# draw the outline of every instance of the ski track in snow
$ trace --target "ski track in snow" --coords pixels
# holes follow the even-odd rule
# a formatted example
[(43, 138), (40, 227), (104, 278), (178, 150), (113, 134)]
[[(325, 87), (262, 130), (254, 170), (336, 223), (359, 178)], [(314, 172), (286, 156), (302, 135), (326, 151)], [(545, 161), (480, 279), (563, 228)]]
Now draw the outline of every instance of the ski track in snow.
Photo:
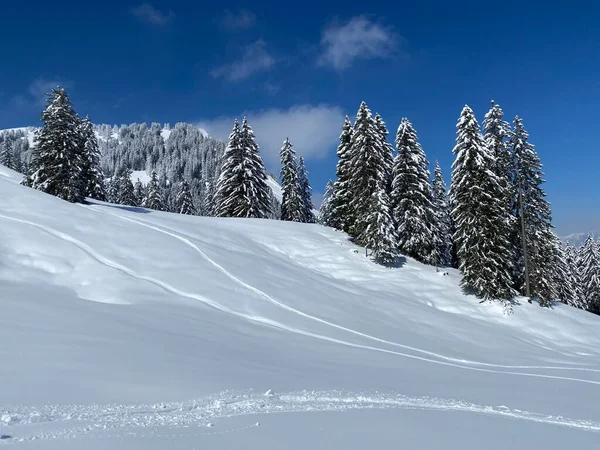
[[(140, 225), (179, 240), (196, 251), (205, 260), (237, 284), (251, 291), (276, 306), (310, 320), (318, 322), (333, 328), (359, 336), (363, 338), (423, 354), (443, 360), (443, 361), (436, 361), (429, 359), (397, 352), (392, 353), (425, 361), (443, 364), (444, 360), (456, 364), (447, 364), (454, 367), (470, 368), (463, 364), (485, 367), (505, 369), (548, 370), (563, 370), (580, 371), (600, 373), (599, 369), (580, 367), (550, 366), (510, 365), (503, 365), (453, 358), (426, 350), (413, 347), (407, 345), (389, 341), (348, 328), (308, 314), (287, 305), (273, 298), (261, 290), (241, 280), (211, 258), (195, 244), (189, 240), (194, 237), (175, 229), (162, 225), (160, 227), (142, 220), (138, 220), (90, 207), (85, 208)], [(555, 377), (537, 374), (512, 373), (515, 374), (537, 376), (575, 381), (588, 381), (594, 384), (600, 384), (600, 382), (571, 378)], [(382, 351), (387, 350), (377, 348), (360, 346), (362, 348), (376, 349)], [(338, 339), (333, 342), (342, 343)], [(307, 335), (315, 336), (311, 332)], [(503, 371), (500, 373), (511, 373)], [(480, 370), (475, 368), (471, 369)]]
[[(177, 428), (202, 427), (211, 427), (216, 420), (240, 416), (265, 415), (277, 413), (320, 412), (379, 409), (400, 410), (412, 409), (483, 414), (572, 428), (588, 432), (600, 432), (600, 422), (581, 420), (514, 409), (502, 405), (498, 406), (479, 405), (461, 400), (430, 397), (411, 397), (399, 394), (387, 394), (376, 392), (353, 392), (331, 390), (327, 391), (305, 391), (276, 395), (267, 395), (250, 392), (235, 393), (227, 392), (202, 399), (182, 402), (159, 403), (150, 405), (49, 405), (38, 407), (22, 407), (9, 410), (0, 408), (0, 420), (8, 424), (7, 433), (13, 436), (6, 444), (36, 440), (86, 438), (95, 438), (198, 436), (237, 432), (259, 426), (259, 423), (235, 429), (211, 432), (174, 434), (151, 430), (143, 434), (129, 430), (166, 427), (170, 430)], [(26, 434), (31, 425), (56, 428), (48, 431)]]
[[(600, 385), (600, 381), (577, 378), (531, 373), (496, 370), (470, 366), (446, 361), (442, 361), (397, 351), (355, 343), (299, 329), (262, 316), (255, 316), (236, 311), (206, 297), (196, 294), (184, 292), (160, 280), (139, 274), (128, 268), (101, 255), (86, 244), (67, 234), (41, 224), (26, 220), (14, 218), (0, 214), (0, 219), (13, 221), (35, 227), (57, 238), (76, 246), (101, 264), (119, 271), (124, 274), (152, 284), (174, 295), (193, 300), (199, 301), (215, 309), (247, 320), (290, 332), (350, 347), (405, 357), (426, 362), (468, 370), (483, 372), (560, 380), (576, 382), (596, 385)], [(160, 228), (118, 215), (110, 213), (102, 212), (140, 225), (174, 237), (189, 244), (208, 260), (212, 260), (190, 241)], [(257, 293), (262, 292), (256, 288), (248, 285), (240, 280), (213, 261), (215, 265), (228, 274), (228, 276)], [(262, 297), (268, 298), (274, 304), (292, 312), (296, 312), (296, 310), (280, 303), (270, 297), (263, 292)], [(330, 323), (298, 311), (301, 316), (326, 324)], [(339, 328), (364, 337), (370, 336), (331, 324), (335, 328)], [(564, 368), (574, 370), (578, 368)], [(372, 337), (375, 341), (380, 339)]]

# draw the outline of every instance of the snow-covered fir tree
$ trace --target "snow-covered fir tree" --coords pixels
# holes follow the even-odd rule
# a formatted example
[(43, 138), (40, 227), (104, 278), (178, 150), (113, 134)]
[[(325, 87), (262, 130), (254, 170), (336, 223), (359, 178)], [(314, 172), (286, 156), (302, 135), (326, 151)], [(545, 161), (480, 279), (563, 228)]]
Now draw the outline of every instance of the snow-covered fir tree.
[(31, 187), (71, 202), (83, 202), (85, 198), (86, 188), (84, 179), (82, 177), (82, 169), (84, 165), (79, 133), (79, 119), (65, 90), (61, 88), (55, 88), (48, 95), (47, 106), (42, 115), (43, 127), (37, 131), (35, 148), (30, 169)]
[(598, 247), (591, 234), (579, 250), (578, 258), (579, 278), (584, 303), (587, 310), (596, 314), (600, 314), (600, 255), (598, 251)]
[(139, 177), (134, 184), (134, 195), (136, 202), (135, 206), (142, 206), (144, 199), (146, 194), (144, 184), (140, 181)]
[(397, 130), (396, 141), (397, 154), (394, 160), (392, 190), (393, 216), (397, 225), (398, 247), (401, 252), (424, 263), (433, 265), (438, 262), (438, 252), (439, 244), (437, 240), (436, 224), (427, 159), (418, 139), (414, 128), (407, 118), (403, 118)]
[(560, 299), (570, 305), (580, 309), (587, 310), (587, 304), (583, 293), (581, 280), (580, 277), (578, 250), (574, 246), (567, 242), (564, 247), (563, 250), (564, 259), (568, 278), (570, 278), (573, 289), (571, 295), (565, 295), (565, 298), (559, 296)]
[(113, 203), (118, 203), (120, 177), (115, 173), (109, 180), (107, 184), (107, 201)]
[(161, 189), (159, 183), (159, 179), (156, 171), (152, 171), (149, 183), (148, 183), (146, 196), (143, 202), (143, 207), (155, 210), (161, 211), (164, 209), (162, 196), (161, 195)]
[(80, 121), (79, 131), (81, 142), (83, 157), (82, 175), (85, 185), (85, 195), (94, 199), (102, 201), (106, 201), (106, 190), (104, 182), (104, 174), (100, 164), (101, 156), (97, 140), (92, 122), (87, 117)]
[[(543, 306), (549, 306), (549, 301), (557, 296), (553, 283), (554, 263), (556, 256), (556, 238), (552, 230), (550, 205), (546, 199), (546, 194), (542, 188), (544, 182), (541, 162), (533, 146), (528, 140), (528, 134), (524, 127), (521, 119), (517, 116), (514, 121), (514, 130), (510, 140), (510, 144), (514, 156), (515, 172), (515, 184), (513, 204), (518, 240), (518, 244), (522, 242), (522, 227), (525, 227), (525, 246), (527, 250), (527, 264), (529, 271), (529, 278), (531, 295), (538, 298)], [(517, 283), (520, 291), (524, 293), (524, 268), (525, 261), (522, 245), (518, 245), (517, 250), (519, 256), (516, 262), (518, 271)], [(524, 224), (521, 223), (521, 209), (523, 213)]]
[(128, 169), (122, 172), (118, 179), (118, 195), (117, 202), (122, 205), (133, 206), (138, 206), (138, 201), (135, 195), (134, 185), (131, 180), (131, 175), (132, 171)]
[(313, 211), (314, 207), (312, 201), (312, 187), (309, 182), (308, 176), (308, 172), (306, 168), (304, 159), (301, 155), (299, 159), (298, 168), (298, 179), (300, 190), (300, 204), (301, 222), (308, 223), (315, 223), (316, 219)]
[(462, 274), (461, 286), (466, 290), (475, 293), (479, 298), (510, 300), (515, 294), (512, 284), (510, 257), (511, 253), (510, 244), (506, 232), (506, 226), (503, 199), (507, 196), (493, 169), (494, 160), (486, 146), (477, 121), (473, 112), (469, 106), (464, 106), (457, 124), (457, 138), (453, 153), (457, 156), (453, 165), (451, 187), (452, 215), (455, 226), (454, 240), (456, 244), (459, 267)]
[(267, 218), (272, 212), (271, 191), (267, 184), (267, 176), (263, 161), (259, 153), (259, 148), (255, 141), (254, 134), (245, 117), (241, 127), (235, 122), (225, 154), (221, 173), (217, 182), (216, 201), (216, 215), (223, 217)]
[(12, 146), (12, 142), (6, 138), (0, 145), (0, 164), (1, 164), (10, 169), (15, 169), (14, 160), (14, 156)]
[(435, 225), (432, 227), (436, 234), (437, 252), (437, 265), (445, 267), (451, 266), (452, 260), (452, 221), (447, 188), (443, 176), (441, 168), (437, 160), (435, 165), (432, 189)]
[(329, 180), (326, 186), (321, 205), (317, 219), (317, 222), (325, 226), (334, 227), (335, 225), (335, 212), (334, 208), (335, 190), (335, 186), (333, 182)]
[(189, 184), (186, 180), (182, 180), (179, 185), (179, 189), (177, 194), (176, 201), (177, 212), (180, 214), (190, 215), (194, 215), (196, 211), (194, 206)]
[[(492, 99), (490, 109), (485, 116), (483, 121), (484, 139), (486, 146), (492, 157), (494, 162), (493, 169), (498, 178), (499, 182), (503, 184), (503, 188), (509, 188), (513, 177), (514, 164), (509, 144), (511, 133), (510, 125), (503, 118), (503, 111)], [(509, 217), (511, 212), (507, 201), (507, 208), (506, 213)], [(507, 193), (510, 193), (510, 189), (507, 189)]]
[(564, 303), (581, 309), (585, 309), (577, 273), (576, 256), (574, 248), (568, 242), (565, 246), (559, 245), (556, 251), (556, 257), (554, 271), (554, 282), (556, 293), (556, 297)]
[(332, 200), (332, 216), (330, 220), (331, 226), (349, 233), (355, 220), (355, 214), (351, 207), (354, 193), (352, 182), (352, 146), (353, 126), (347, 115), (345, 120), (339, 140), (337, 151), (338, 162), (336, 168), (336, 180), (334, 184), (334, 196)]
[(303, 203), (299, 173), (299, 169), (295, 151), (290, 141), (287, 137), (280, 152), (281, 166), (280, 177), (282, 189), (281, 220), (287, 221), (304, 222), (303, 207)]
[(375, 261), (385, 265), (391, 264), (396, 261), (397, 253), (397, 240), (395, 227), (390, 208), (390, 200), (387, 192), (387, 188), (384, 181), (380, 181), (372, 194), (368, 208), (366, 218), (367, 226), (360, 238), (360, 240), (367, 249), (371, 251)]
[[(384, 189), (386, 183), (390, 176), (391, 168), (388, 164), (389, 158), (383, 153), (388, 150), (383, 144), (380, 133), (377, 128), (371, 112), (365, 102), (362, 102), (357, 113), (351, 143), (350, 184), (353, 193), (350, 205), (351, 216), (347, 218), (352, 224), (350, 233), (356, 240), (359, 245), (363, 245), (366, 241), (365, 231), (368, 225), (369, 211), (372, 207), (374, 195), (383, 183)], [(385, 195), (377, 198), (385, 199)]]

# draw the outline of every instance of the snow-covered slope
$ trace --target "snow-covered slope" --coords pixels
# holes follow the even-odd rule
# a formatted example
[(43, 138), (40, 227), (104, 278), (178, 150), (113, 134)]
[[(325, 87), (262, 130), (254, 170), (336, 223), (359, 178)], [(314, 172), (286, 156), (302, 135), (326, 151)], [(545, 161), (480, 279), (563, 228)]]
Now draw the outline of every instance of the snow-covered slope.
[(392, 270), (372, 264), (343, 234), (321, 226), (262, 220), (219, 219), (177, 215), (100, 203), (76, 206), (17, 184), (20, 176), (0, 167), (0, 434), (6, 437), (0, 443), (26, 449), (313, 449), (509, 449), (597, 449), (600, 433), (600, 318), (559, 304), (552, 311), (522, 302), (509, 317), (495, 304), (483, 304), (459, 291), (457, 273), (444, 274), (408, 259)]

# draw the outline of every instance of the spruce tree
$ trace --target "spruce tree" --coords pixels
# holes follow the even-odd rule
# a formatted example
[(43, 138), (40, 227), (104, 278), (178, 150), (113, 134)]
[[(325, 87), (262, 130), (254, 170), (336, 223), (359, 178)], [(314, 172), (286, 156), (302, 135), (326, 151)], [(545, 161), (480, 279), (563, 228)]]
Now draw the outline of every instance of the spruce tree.
[(0, 147), (0, 163), (6, 167), (14, 170), (14, 157), (11, 142), (6, 135), (5, 138)]
[(337, 149), (337, 154), (338, 160), (336, 168), (336, 180), (334, 184), (334, 196), (332, 202), (332, 226), (349, 234), (355, 219), (355, 216), (351, 206), (353, 200), (354, 186), (352, 186), (352, 146), (353, 126), (347, 115), (339, 139), (340, 142)]
[(64, 89), (57, 88), (48, 93), (47, 106), (42, 115), (43, 127), (36, 132), (36, 143), (32, 159), (31, 175), (32, 187), (71, 202), (83, 202), (85, 198), (85, 185), (82, 175), (84, 160), (80, 145), (79, 126), (79, 120)]
[(474, 114), (469, 106), (465, 106), (458, 121), (456, 145), (453, 150), (456, 157), (453, 167), (451, 187), (451, 197), (453, 206), (452, 215), (456, 230), (454, 236), (459, 264), (459, 268), (463, 276), (461, 285), (465, 290), (475, 293), (479, 298), (510, 300), (515, 293), (512, 287), (510, 255), (510, 244), (506, 234), (503, 199), (506, 195), (493, 169), (494, 161), (485, 144)]
[[(574, 307), (585, 310), (587, 309), (587, 304), (583, 292), (580, 276), (578, 250), (569, 243), (567, 242), (564, 247), (563, 252), (567, 275), (571, 282), (568, 284), (572, 284), (572, 291), (571, 295), (565, 295), (565, 298), (559, 297), (562, 300), (566, 300), (567, 304)], [(567, 287), (564, 289), (568, 289), (568, 285)]]
[(134, 195), (136, 202), (135, 206), (142, 206), (146, 194), (145, 193), (145, 189), (143, 184), (140, 180), (139, 177), (134, 184)]
[(152, 171), (150, 181), (147, 187), (147, 194), (145, 198), (143, 203), (143, 207), (159, 211), (161, 211), (164, 209), (163, 202), (161, 194), (161, 190), (158, 177), (156, 171)]
[(558, 245), (556, 251), (557, 257), (555, 261), (554, 272), (554, 281), (556, 293), (556, 297), (564, 303), (574, 307), (581, 308), (583, 304), (581, 292), (576, 271), (576, 261), (573, 247), (568, 244), (564, 246)]
[(193, 202), (189, 185), (187, 181), (185, 180), (180, 182), (179, 188), (175, 202), (178, 214), (195, 215), (195, 208)]
[(79, 130), (81, 142), (83, 158), (82, 176), (85, 184), (85, 192), (86, 196), (101, 201), (105, 201), (107, 196), (104, 181), (104, 174), (100, 162), (101, 156), (96, 136), (94, 130), (92, 122), (87, 117), (81, 121)]
[(225, 154), (222, 168), (217, 185), (217, 215), (223, 217), (267, 218), (272, 212), (271, 191), (267, 183), (267, 176), (263, 161), (259, 153), (259, 148), (255, 141), (254, 134), (245, 117), (241, 127), (235, 122)]
[(123, 171), (118, 180), (118, 197), (117, 202), (122, 205), (133, 206), (137, 206), (137, 198), (136, 198), (133, 184), (131, 180), (132, 171), (128, 169)]
[(435, 226), (432, 228), (436, 231), (437, 253), (437, 265), (444, 267), (449, 267), (452, 263), (452, 230), (453, 226), (450, 211), (448, 192), (439, 163), (436, 160), (432, 190), (433, 200), (433, 205), (435, 216)]
[(334, 227), (335, 225), (335, 212), (334, 208), (335, 192), (335, 186), (333, 182), (329, 180), (326, 186), (321, 205), (317, 219), (317, 222), (325, 226)]
[(433, 265), (438, 262), (438, 246), (435, 217), (428, 164), (424, 151), (418, 141), (417, 134), (411, 123), (407, 119), (403, 118), (397, 132), (396, 139), (397, 155), (394, 160), (392, 189), (393, 215), (397, 225), (398, 245), (399, 251), (424, 263)]
[[(556, 243), (551, 223), (552, 217), (549, 203), (546, 199), (546, 194), (542, 188), (544, 182), (541, 162), (532, 144), (528, 142), (528, 134), (524, 127), (521, 119), (516, 117), (510, 143), (514, 157), (515, 171), (515, 187), (513, 195), (514, 214), (519, 245), (523, 238), (521, 230), (525, 227), (525, 238), (531, 295), (540, 299), (540, 305), (549, 307), (549, 301), (554, 296), (552, 279), (554, 260), (556, 256)], [(524, 261), (523, 248), (520, 244), (517, 248), (518, 254), (517, 264), (519, 289), (524, 293)], [(521, 221), (521, 209), (523, 213), (523, 225)]]
[(298, 169), (298, 180), (300, 188), (300, 203), (301, 221), (305, 223), (315, 223), (316, 219), (313, 211), (314, 207), (312, 201), (312, 188), (309, 182), (308, 176), (308, 172), (305, 165), (304, 158), (301, 156), (299, 160)]
[(367, 249), (371, 250), (375, 261), (385, 265), (391, 264), (395, 262), (397, 253), (397, 243), (396, 232), (394, 228), (394, 223), (390, 209), (390, 201), (384, 181), (380, 182), (373, 193), (371, 197), (367, 212), (366, 221), (367, 225), (360, 239)]
[(368, 225), (368, 214), (373, 201), (373, 196), (378, 190), (380, 183), (385, 183), (389, 178), (390, 168), (385, 166), (388, 159), (383, 153), (382, 144), (379, 131), (372, 116), (371, 112), (365, 102), (362, 102), (357, 113), (351, 142), (350, 185), (353, 193), (349, 207), (351, 214), (347, 219), (351, 223), (350, 234), (356, 238), (356, 242), (362, 246), (365, 242), (365, 231)]
[(107, 192), (107, 201), (114, 203), (118, 203), (120, 178), (115, 170), (115, 173), (110, 179), (108, 183)]
[(299, 176), (299, 170), (295, 150), (287, 137), (280, 152), (281, 164), (281, 169), (280, 176), (282, 189), (281, 220), (287, 221), (302, 222), (304, 218), (303, 213), (303, 203), (301, 187)]
[(597, 246), (592, 236), (588, 236), (587, 240), (580, 249), (578, 257), (579, 274), (584, 303), (587, 310), (596, 314), (600, 314), (600, 257)]

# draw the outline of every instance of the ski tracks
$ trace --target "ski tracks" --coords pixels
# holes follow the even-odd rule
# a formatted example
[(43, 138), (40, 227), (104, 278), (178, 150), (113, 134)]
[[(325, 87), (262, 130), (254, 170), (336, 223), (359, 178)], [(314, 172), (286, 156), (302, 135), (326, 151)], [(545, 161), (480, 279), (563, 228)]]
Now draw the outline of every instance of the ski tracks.
[[(250, 392), (235, 393), (229, 392), (199, 400), (143, 405), (59, 405), (9, 410), (0, 410), (0, 421), (8, 422), (8, 432), (14, 437), (10, 442), (24, 442), (33, 440), (68, 439), (79, 437), (94, 437), (103, 438), (112, 437), (175, 436), (170, 432), (177, 428), (212, 427), (215, 421), (231, 417), (305, 412), (335, 412), (357, 410), (408, 410), (412, 409), (483, 414), (571, 428), (587, 432), (600, 432), (600, 423), (588, 420), (580, 420), (514, 409), (503, 406), (481, 405), (460, 400), (431, 397), (414, 397), (397, 394), (385, 394), (377, 392), (354, 392), (332, 390), (328, 391), (304, 391), (268, 396)], [(260, 426), (256, 423), (242, 428), (221, 431), (184, 434), (197, 436), (236, 432)], [(39, 433), (19, 434), (19, 430), (26, 431), (31, 425), (51, 427), (56, 429)], [(170, 433), (162, 433), (155, 429), (167, 427)], [(140, 429), (151, 430), (143, 434), (133, 431)]]
[[(169, 236), (182, 242), (194, 250), (206, 261), (230, 279), (239, 285), (249, 290), (270, 303), (289, 312), (309, 320), (317, 322), (332, 328), (358, 336), (365, 339), (436, 358), (437, 360), (384, 349), (376, 347), (347, 343), (338, 339), (328, 337), (283, 326), (287, 330), (314, 337), (318, 337), (333, 342), (371, 350), (380, 351), (423, 361), (487, 372), (504, 373), (527, 376), (538, 376), (543, 378), (558, 379), (573, 381), (587, 382), (600, 385), (600, 382), (575, 378), (554, 376), (539, 374), (529, 374), (518, 372), (497, 371), (492, 369), (507, 369), (577, 371), (600, 373), (598, 369), (582, 367), (547, 366), (515, 365), (501, 365), (454, 358), (411, 346), (386, 340), (349, 328), (331, 322), (296, 309), (275, 299), (263, 291), (241, 280), (207, 255), (204, 251), (191, 241), (192, 237), (180, 231), (163, 225), (159, 227), (145, 221), (127, 217), (95, 208), (90, 206), (88, 209), (124, 220)], [(273, 324), (273, 321), (266, 320), (267, 323)]]

